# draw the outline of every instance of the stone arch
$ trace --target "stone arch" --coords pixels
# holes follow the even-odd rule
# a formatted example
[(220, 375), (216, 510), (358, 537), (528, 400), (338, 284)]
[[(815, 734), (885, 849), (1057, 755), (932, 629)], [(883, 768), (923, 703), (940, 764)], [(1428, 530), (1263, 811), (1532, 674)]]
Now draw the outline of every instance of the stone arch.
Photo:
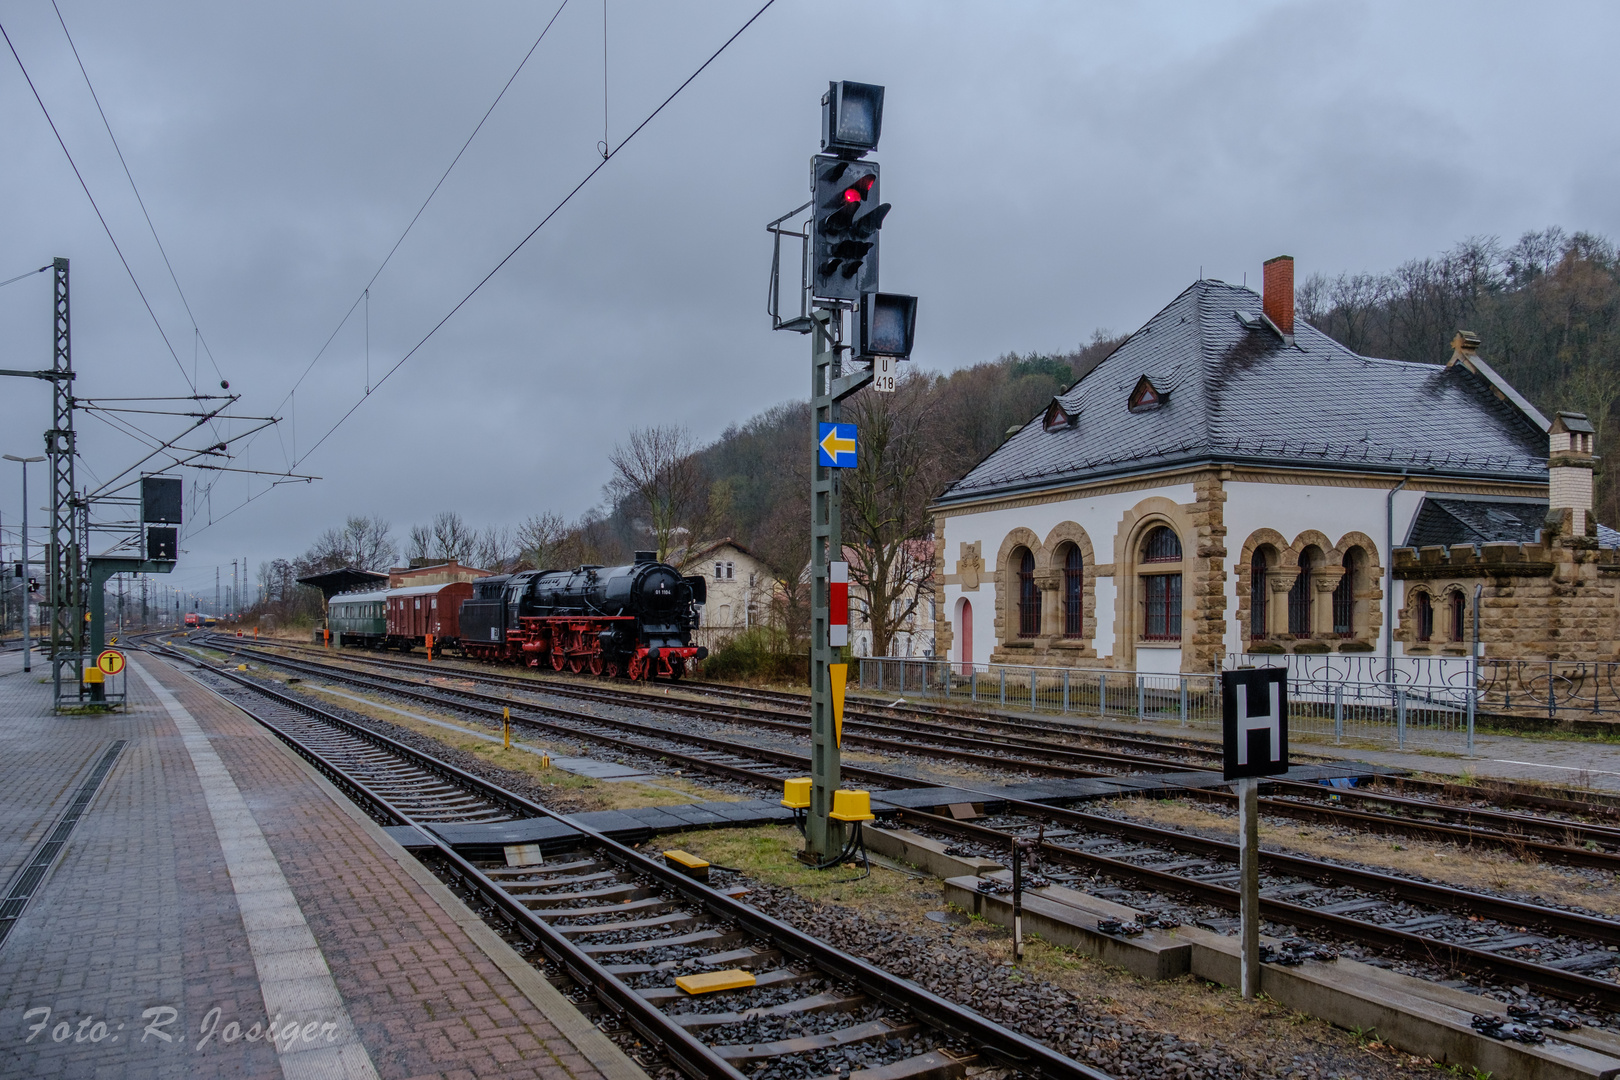
[(1361, 580), (1353, 585), (1353, 610), (1351, 635), (1340, 647), (1342, 651), (1370, 651), (1376, 648), (1384, 619), (1383, 569), (1378, 546), (1369, 535), (1359, 531), (1345, 533), (1328, 553), (1330, 565), (1342, 567), (1344, 557), (1353, 549), (1359, 549), (1362, 559)]
[[(1419, 638), (1420, 608), (1423, 600), (1427, 600), (1433, 615), (1441, 599), (1427, 583), (1411, 583), (1405, 591), (1397, 629), (1399, 637), (1408, 652), (1427, 655), (1441, 643), (1433, 632), (1427, 640)], [(1432, 629), (1438, 631), (1442, 626), (1437, 618)]]
[[(1049, 595), (1043, 606), (1043, 634), (1054, 641), (1067, 643), (1063, 648), (1072, 649), (1078, 644), (1077, 658), (1095, 657), (1093, 645), (1096, 635), (1096, 556), (1090, 537), (1083, 527), (1072, 521), (1063, 521), (1050, 530), (1044, 542), (1044, 555), (1039, 557), (1038, 583)], [(1078, 549), (1082, 560), (1081, 593), (1081, 627), (1079, 636), (1071, 637), (1066, 633), (1066, 614), (1064, 591), (1064, 556), (1070, 544)]]
[[(1115, 537), (1115, 582), (1117, 593), (1115, 617), (1115, 664), (1127, 668), (1136, 668), (1136, 647), (1144, 638), (1145, 609), (1139, 572), (1142, 544), (1151, 529), (1161, 524), (1170, 527), (1180, 539), (1182, 550), (1180, 566), (1182, 596), (1180, 632), (1184, 661), (1192, 633), (1190, 614), (1193, 609), (1193, 581), (1198, 533), (1191, 509), (1162, 496), (1153, 496), (1143, 500), (1122, 515)], [(1175, 572), (1169, 564), (1152, 564), (1162, 572)]]
[(1033, 640), (1018, 636), (1018, 567), (1013, 561), (1014, 554), (1021, 549), (1028, 549), (1034, 556), (1038, 573), (1044, 562), (1046, 554), (1040, 538), (1033, 530), (1020, 526), (1009, 531), (999, 547), (993, 571), (996, 586), (994, 623), (996, 641), (1003, 646), (1013, 642), (1025, 647)]
[[(1292, 551), (1292, 546), (1280, 532), (1269, 528), (1262, 528), (1254, 531), (1242, 545), (1235, 568), (1238, 582), (1237, 609), (1240, 632), (1240, 650), (1247, 647), (1247, 643), (1252, 640), (1251, 623), (1253, 616), (1253, 596), (1252, 565), (1256, 551), (1265, 545), (1276, 551), (1276, 564), (1270, 568), (1270, 573), (1287, 575), (1290, 571), (1284, 566), (1285, 555)], [(1272, 626), (1277, 604), (1268, 599), (1267, 626), (1262, 638), (1267, 639), (1273, 636)]]

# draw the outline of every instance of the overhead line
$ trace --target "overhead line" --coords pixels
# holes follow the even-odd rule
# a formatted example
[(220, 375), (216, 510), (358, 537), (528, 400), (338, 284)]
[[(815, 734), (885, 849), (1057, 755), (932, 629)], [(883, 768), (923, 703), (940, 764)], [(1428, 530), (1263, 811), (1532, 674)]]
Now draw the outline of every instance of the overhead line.
[(383, 260), (354, 303), (283, 399), (275, 408), (279, 410), (307, 376), (358, 307), (449, 175), (549, 31), (569, 1), (563, 0), (484, 114)]
[[(377, 389), (424, 345), (559, 212), (607, 165), (609, 161), (633, 139), (773, 4), (776, 0), (767, 0), (763, 6), (615, 147), (611, 149), (559, 203), (526, 235), (442, 318), (373, 385), (372, 392)], [(294, 462), (293, 468), (312, 453), (367, 400), (368, 395), (361, 397), (330, 429)]]
[(50, 264), (37, 270), (24, 273), (12, 278), (0, 282), (0, 287), (8, 285), (51, 269)]
[(205, 351), (209, 352), (211, 364), (222, 381), (224, 377), (205, 340), (201, 336), (197, 321), (151, 218), (104, 110), (58, 6), (56, 0), (51, 0), (52, 5), (73, 54), (134, 194), (183, 305)]
[[(645, 118), (584, 177), (536, 226), (437, 323), (378, 381), (378, 386), (396, 371), (417, 351), (520, 250), (621, 150), (655, 118), (767, 10), (776, 0), (767, 0), (758, 10), (656, 108)], [(289, 466), (288, 473), (311, 454), (368, 399), (370, 395), (363, 395), (319, 440)], [(232, 515), (271, 489), (267, 487), (266, 492), (251, 496), (219, 517), (213, 518), (201, 528), (186, 534), (186, 540)]]
[(0, 23), (0, 37), (5, 40), (33, 94), (101, 224), (152, 320), (188, 386), (195, 392), (195, 384), (186, 372), (156, 315), (88, 187), (64, 141), (7, 32)]

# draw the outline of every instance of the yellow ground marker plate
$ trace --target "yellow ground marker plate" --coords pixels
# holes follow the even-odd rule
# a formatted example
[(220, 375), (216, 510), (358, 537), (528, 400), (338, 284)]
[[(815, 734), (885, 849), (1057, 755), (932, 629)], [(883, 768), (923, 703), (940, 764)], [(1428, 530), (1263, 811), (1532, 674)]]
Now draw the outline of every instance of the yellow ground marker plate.
[(755, 986), (756, 979), (752, 973), (738, 969), (732, 969), (677, 977), (676, 986), (690, 995)]
[(667, 864), (672, 868), (700, 880), (708, 880), (710, 863), (692, 854), (678, 849), (663, 852)]

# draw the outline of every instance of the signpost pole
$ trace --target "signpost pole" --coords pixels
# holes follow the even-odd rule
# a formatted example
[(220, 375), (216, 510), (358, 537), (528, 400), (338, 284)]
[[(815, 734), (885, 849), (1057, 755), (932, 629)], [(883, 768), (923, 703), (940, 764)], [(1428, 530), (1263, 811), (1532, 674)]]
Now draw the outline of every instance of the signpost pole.
[[(822, 463), (818, 447), (810, 447), (813, 456), (811, 502), (811, 633), (810, 678), (811, 690), (812, 790), (806, 830), (807, 854), (820, 863), (834, 857), (843, 849), (845, 824), (829, 818), (834, 794), (841, 782), (840, 753), (835, 733), (830, 665), (836, 660), (836, 651), (830, 643), (830, 563), (842, 560), (841, 527), (837, 470)], [(839, 412), (833, 384), (840, 372), (837, 350), (842, 328), (842, 310), (819, 306), (812, 311), (812, 434), (820, 431), (819, 424), (838, 422)]]
[(1239, 801), (1240, 898), (1241, 936), (1241, 987), (1244, 1000), (1253, 1000), (1259, 992), (1260, 984), (1259, 946), (1260, 942), (1258, 813), (1258, 781), (1251, 777), (1237, 781)]
[(1244, 669), (1221, 672), (1223, 727), (1223, 778), (1233, 784), (1239, 800), (1238, 826), (1240, 922), (1240, 990), (1245, 1001), (1254, 999), (1261, 989), (1258, 809), (1258, 778), (1288, 772), (1288, 692), (1286, 668)]

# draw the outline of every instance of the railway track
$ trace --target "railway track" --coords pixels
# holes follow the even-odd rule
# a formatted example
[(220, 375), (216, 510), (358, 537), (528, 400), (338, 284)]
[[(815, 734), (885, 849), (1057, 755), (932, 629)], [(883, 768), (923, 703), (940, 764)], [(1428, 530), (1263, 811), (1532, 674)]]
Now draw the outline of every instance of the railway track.
[[(1620, 923), (1591, 915), (1464, 890), (1364, 868), (1268, 851), (1260, 858), (1270, 896), (1262, 901), (1266, 918), (1401, 956), (1416, 963), (1463, 971), (1613, 1012), (1620, 1011), (1620, 982), (1583, 974), (1583, 970), (1608, 970), (1620, 961), (1608, 948), (1620, 948)], [(993, 859), (1008, 851), (1009, 831), (1039, 838), (1041, 851), (1055, 862), (1157, 894), (1186, 896), (1220, 909), (1237, 910), (1236, 848), (1233, 844), (1102, 815), (987, 795), (985, 800), (1005, 802), (1008, 816), (1003, 830), (908, 810), (893, 815), (896, 820), (938, 835), (981, 844)], [(669, 736), (663, 729), (545, 709), (552, 716), (575, 716), (575, 728), (551, 719), (539, 722), (546, 729), (672, 759), (773, 790), (784, 776), (803, 769), (808, 758), (719, 741), (728, 756), (722, 761), (594, 733), (598, 725), (635, 729), (652, 736)], [(377, 676), (285, 658), (266, 657), (285, 666), (493, 719), (510, 706), (516, 723), (535, 705), (460, 689), (453, 698), (396, 676)], [(929, 786), (917, 780), (863, 767), (846, 767), (845, 772), (877, 787)], [(677, 737), (712, 747), (717, 741), (684, 734)]]
[[(1275, 780), (1266, 783), (1273, 795), (1261, 804), (1268, 814), (1300, 821), (1508, 851), (1514, 855), (1620, 873), (1620, 828), (1536, 817), (1472, 807), (1455, 807), (1429, 800), (1347, 789), (1326, 789), (1320, 784)], [(847, 741), (893, 753), (923, 754), (992, 767), (1009, 767), (1037, 774), (1080, 777), (1115, 775), (1125, 768), (1132, 772), (1186, 770), (1189, 763), (1162, 758), (1090, 753), (1061, 744), (1025, 738), (1008, 740), (1002, 746), (981, 738), (953, 736), (916, 721), (901, 732), (911, 737), (905, 742), (876, 733), (893, 731), (879, 722), (845, 720)], [(462, 673), (482, 683), (530, 694), (546, 694), (616, 706), (632, 705), (720, 722), (746, 724), (801, 738), (807, 730), (807, 717), (773, 709), (715, 708), (686, 700), (474, 671)], [(445, 671), (427, 664), (385, 660), (378, 667), (443, 679)], [(1222, 804), (1235, 798), (1227, 791), (1189, 789), (1188, 796)], [(266, 650), (246, 648), (227, 638), (225, 648), (268, 661), (276, 655)], [(1114, 772), (1094, 771), (1086, 766), (1101, 761), (1113, 766)]]
[[(762, 1073), (799, 1079), (844, 1074), (851, 1080), (956, 1080), (972, 1069), (981, 1075), (1042, 1077), (1051, 1080), (1108, 1080), (1107, 1075), (822, 942), (542, 805), (287, 694), (159, 647), (154, 650), (202, 668), (195, 678), (226, 696), (321, 771), (372, 816), (390, 825), (414, 825), (431, 840), (433, 823), (549, 818), (573, 830), (538, 861), (516, 866), (466, 858), (438, 840), (423, 860), (483, 908), (484, 917), (528, 949), (553, 978), (645, 1040), (688, 1077), (739, 1080)], [(706, 978), (726, 989), (691, 994), (682, 983)]]

